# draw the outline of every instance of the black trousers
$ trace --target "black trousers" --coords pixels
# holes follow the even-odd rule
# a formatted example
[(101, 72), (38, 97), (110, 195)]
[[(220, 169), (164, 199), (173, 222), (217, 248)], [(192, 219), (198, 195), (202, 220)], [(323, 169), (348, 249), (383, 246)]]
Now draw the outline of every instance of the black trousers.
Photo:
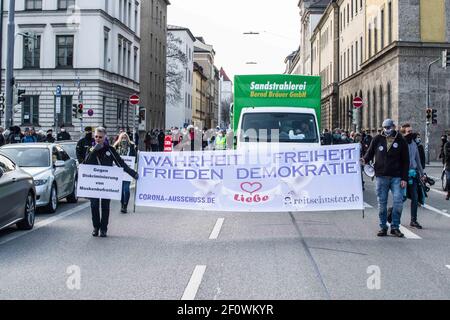
[[(91, 203), (92, 222), (95, 229), (99, 229), (103, 231), (107, 232), (108, 227), (110, 210), (110, 206), (111, 200), (99, 199), (90, 199)], [(100, 218), (100, 201), (101, 203), (101, 213), (102, 213)]]

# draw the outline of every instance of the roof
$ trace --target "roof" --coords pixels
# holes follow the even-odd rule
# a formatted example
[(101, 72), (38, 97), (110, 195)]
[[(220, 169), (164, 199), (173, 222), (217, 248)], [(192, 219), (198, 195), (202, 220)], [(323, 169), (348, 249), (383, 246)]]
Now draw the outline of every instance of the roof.
[(172, 25), (168, 25), (167, 31), (183, 31), (187, 32), (190, 37), (191, 37), (192, 41), (194, 41), (195, 43), (196, 39), (194, 35), (193, 35), (189, 28), (178, 26)]
[(230, 79), (223, 68), (221, 68), (220, 71), (220, 77), (223, 78), (224, 81), (232, 82), (231, 81)]

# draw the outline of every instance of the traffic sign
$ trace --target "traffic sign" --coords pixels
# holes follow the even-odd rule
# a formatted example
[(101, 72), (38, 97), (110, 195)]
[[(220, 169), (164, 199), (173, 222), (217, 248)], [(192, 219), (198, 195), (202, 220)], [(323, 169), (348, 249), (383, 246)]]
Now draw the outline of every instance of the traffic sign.
[(353, 104), (354, 108), (359, 109), (357, 108), (361, 108), (363, 106), (363, 102), (362, 98), (358, 97), (355, 97), (353, 101)]
[(140, 101), (140, 97), (137, 95), (132, 95), (129, 100), (132, 105), (138, 105)]
[(164, 145), (164, 152), (172, 152), (173, 150), (173, 144), (172, 137), (171, 135), (167, 135), (165, 136)]
[(62, 112), (61, 107), (61, 96), (57, 96), (56, 99), (56, 112), (57, 114), (61, 114), (62, 113), (61, 110)]
[(93, 109), (89, 109), (88, 112), (88, 116), (92, 117), (94, 114), (94, 113)]

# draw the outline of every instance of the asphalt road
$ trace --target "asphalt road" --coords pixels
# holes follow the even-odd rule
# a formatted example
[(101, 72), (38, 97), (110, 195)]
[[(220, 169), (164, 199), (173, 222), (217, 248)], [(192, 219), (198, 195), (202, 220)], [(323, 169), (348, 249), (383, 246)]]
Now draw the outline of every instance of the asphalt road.
[(425, 226), (423, 230), (409, 229), (409, 204), (405, 205), (402, 222), (408, 231), (407, 238), (377, 238), (378, 221), (373, 181), (368, 181), (365, 196), (367, 206), (364, 220), (361, 212), (279, 213), (223, 213), (167, 210), (140, 208), (134, 213), (121, 215), (119, 203), (113, 204), (108, 238), (93, 238), (89, 206), (85, 200), (76, 205), (62, 204), (56, 215), (39, 213), (35, 230), (21, 233), (13, 228), (0, 232), (0, 299), (206, 299), (210, 300), (251, 299), (450, 299), (450, 202), (444, 200), (444, 193), (437, 187), (429, 194), (428, 207), (419, 209), (419, 222)]

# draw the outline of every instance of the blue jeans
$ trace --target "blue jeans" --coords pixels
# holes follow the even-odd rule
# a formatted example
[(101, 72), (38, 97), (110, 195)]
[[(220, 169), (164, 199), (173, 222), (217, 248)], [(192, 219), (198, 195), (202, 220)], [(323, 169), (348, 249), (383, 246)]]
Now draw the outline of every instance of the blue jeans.
[(376, 182), (376, 190), (378, 202), (379, 210), (379, 215), (380, 225), (381, 229), (387, 230), (387, 207), (389, 190), (391, 190), (393, 197), (393, 204), (392, 221), (391, 230), (400, 228), (402, 209), (403, 211), (403, 191), (401, 187), (401, 178), (387, 177), (377, 177)]
[(131, 182), (125, 181), (123, 183), (122, 189), (121, 204), (125, 206), (128, 206), (129, 201), (130, 197), (130, 186)]

